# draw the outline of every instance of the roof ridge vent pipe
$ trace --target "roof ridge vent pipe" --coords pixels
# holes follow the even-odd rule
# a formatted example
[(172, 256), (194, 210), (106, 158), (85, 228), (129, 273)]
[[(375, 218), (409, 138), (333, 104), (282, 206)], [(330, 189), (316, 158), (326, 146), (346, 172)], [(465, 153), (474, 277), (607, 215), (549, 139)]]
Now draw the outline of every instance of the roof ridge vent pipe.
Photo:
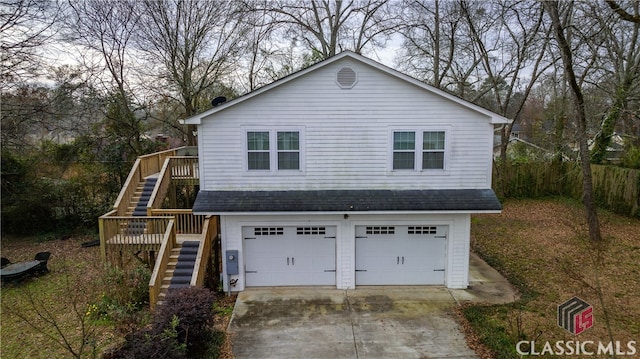
[(221, 96), (214, 98), (211, 102), (212, 106), (215, 107), (226, 102), (227, 100), (227, 98), (223, 96)]

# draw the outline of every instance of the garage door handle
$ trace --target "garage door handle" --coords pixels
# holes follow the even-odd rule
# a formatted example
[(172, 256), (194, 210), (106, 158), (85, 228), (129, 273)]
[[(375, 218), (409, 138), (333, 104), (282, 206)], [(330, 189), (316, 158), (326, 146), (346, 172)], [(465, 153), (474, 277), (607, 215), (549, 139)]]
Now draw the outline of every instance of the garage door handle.
[(291, 258), (287, 257), (287, 265), (290, 265), (290, 259)]
[(435, 269), (432, 271), (440, 271), (444, 272), (446, 270), (444, 269)]
[(398, 255), (397, 260), (397, 264), (400, 264), (400, 258)]
[(365, 272), (368, 270), (357, 270), (356, 268), (356, 272)]
[(246, 274), (251, 273), (258, 273), (258, 271), (245, 271), (245, 273), (248, 273)]
[(448, 236), (444, 235), (442, 236), (434, 236), (434, 238), (445, 238)]
[(402, 264), (404, 264), (404, 260), (405, 260), (403, 255), (402, 258)]
[(295, 258), (293, 257), (291, 258), (292, 264), (293, 265), (295, 265)]
[(325, 236), (324, 239), (336, 239), (336, 236)]
[(336, 272), (335, 268), (334, 270), (324, 270), (324, 272)]

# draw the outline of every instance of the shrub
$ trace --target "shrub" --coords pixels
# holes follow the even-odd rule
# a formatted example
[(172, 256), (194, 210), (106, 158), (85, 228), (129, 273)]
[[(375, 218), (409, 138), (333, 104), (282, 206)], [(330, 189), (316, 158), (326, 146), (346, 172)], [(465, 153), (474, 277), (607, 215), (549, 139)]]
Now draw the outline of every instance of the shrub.
[(114, 322), (117, 328), (121, 333), (128, 334), (137, 330), (138, 326), (144, 322), (148, 322), (148, 316), (142, 310), (149, 299), (149, 289), (148, 285), (151, 273), (145, 266), (140, 265), (129, 270), (125, 270), (115, 267), (110, 267), (103, 279), (103, 287), (108, 290), (97, 302), (89, 306), (87, 313), (94, 321), (101, 321)]
[(132, 333), (126, 337), (126, 341), (122, 346), (111, 352), (104, 355), (104, 359), (127, 359), (150, 358), (177, 359), (184, 359), (188, 358), (186, 349), (186, 345), (180, 343), (178, 336), (179, 319), (175, 316), (169, 324), (169, 326), (158, 333), (154, 333), (153, 330), (148, 329), (142, 330)]
[(198, 287), (191, 287), (189, 288), (170, 290), (166, 297), (163, 305), (157, 307), (154, 319), (153, 332), (158, 334), (170, 327), (172, 322), (177, 318), (178, 322), (176, 329), (179, 343), (186, 344), (188, 356), (192, 358), (202, 357), (207, 351), (215, 334), (212, 327), (215, 313), (213, 304), (216, 298), (215, 294), (206, 288)]
[(110, 359), (157, 358), (175, 359), (190, 358), (217, 358), (224, 338), (223, 333), (213, 331), (215, 294), (206, 288), (191, 287), (182, 289), (170, 290), (165, 299), (164, 304), (157, 306), (152, 326), (129, 333), (126, 337), (126, 342), (114, 351), (105, 354), (105, 358)]

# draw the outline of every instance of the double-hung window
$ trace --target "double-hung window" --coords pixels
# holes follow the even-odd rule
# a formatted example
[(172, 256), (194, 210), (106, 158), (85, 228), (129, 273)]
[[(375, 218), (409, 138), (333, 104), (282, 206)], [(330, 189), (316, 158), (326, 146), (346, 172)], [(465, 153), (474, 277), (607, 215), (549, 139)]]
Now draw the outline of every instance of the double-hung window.
[(247, 146), (248, 170), (270, 170), (270, 152), (269, 139), (270, 135), (268, 131), (253, 131), (251, 132), (247, 132)]
[(277, 162), (278, 170), (300, 170), (300, 143), (299, 132), (288, 131), (290, 132), (277, 132)]
[(301, 131), (297, 130), (248, 130), (246, 133), (246, 170), (251, 171), (297, 171), (301, 170)]
[(440, 130), (399, 130), (393, 131), (392, 142), (392, 170), (412, 170), (416, 171), (429, 170), (444, 170), (446, 165), (446, 131)]

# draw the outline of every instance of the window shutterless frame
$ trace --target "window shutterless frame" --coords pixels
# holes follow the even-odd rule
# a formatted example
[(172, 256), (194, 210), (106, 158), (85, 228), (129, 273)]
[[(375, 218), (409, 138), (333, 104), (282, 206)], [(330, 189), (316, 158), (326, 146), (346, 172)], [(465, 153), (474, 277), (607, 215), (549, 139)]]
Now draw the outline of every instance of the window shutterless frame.
[(304, 128), (292, 128), (288, 127), (267, 129), (247, 127), (244, 130), (243, 148), (244, 158), (243, 165), (245, 173), (250, 174), (284, 173), (289, 174), (300, 173), (304, 171)]
[(417, 172), (444, 173), (448, 170), (449, 146), (449, 135), (450, 131), (445, 127), (422, 127), (420, 128), (392, 128), (390, 131), (390, 148), (389, 171), (398, 173)]

